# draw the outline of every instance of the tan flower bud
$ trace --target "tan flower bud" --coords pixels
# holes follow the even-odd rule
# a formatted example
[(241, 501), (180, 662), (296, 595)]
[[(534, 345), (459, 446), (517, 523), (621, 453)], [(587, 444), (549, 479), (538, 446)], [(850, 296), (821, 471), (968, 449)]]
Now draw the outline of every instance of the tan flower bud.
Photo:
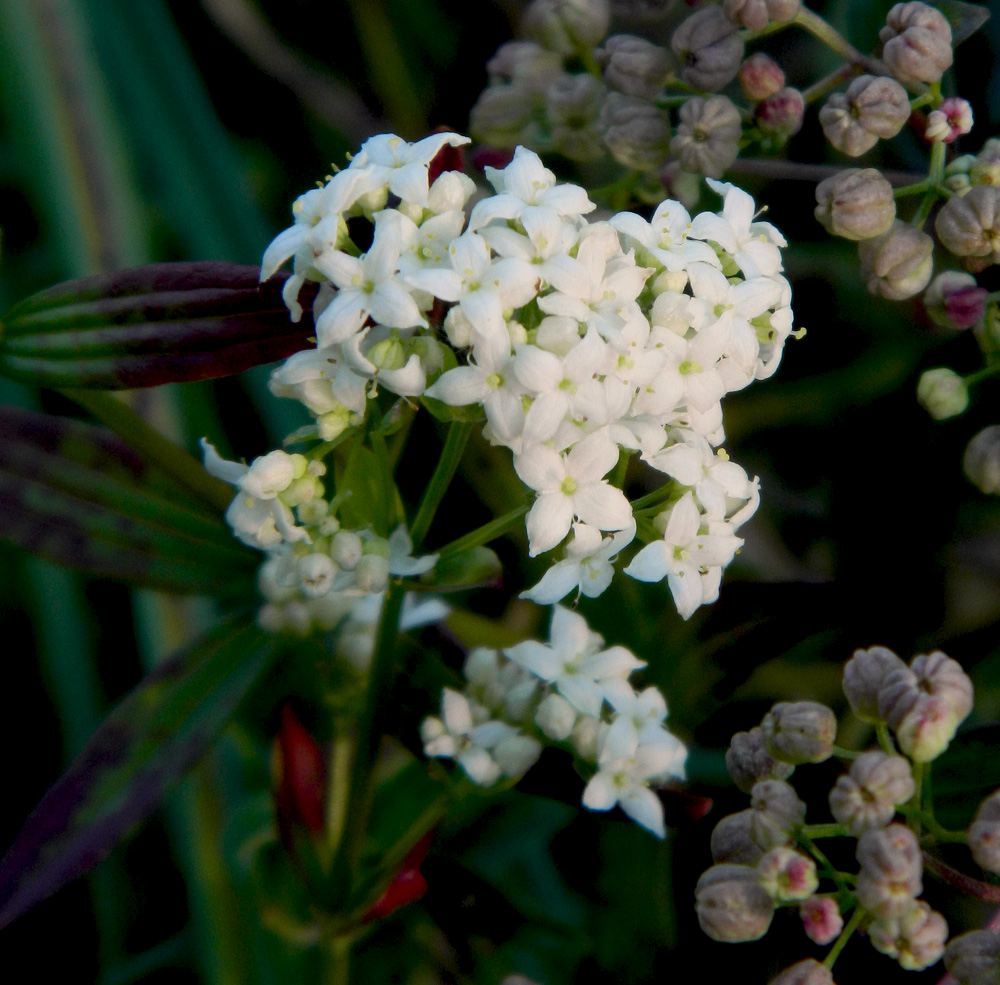
[(553, 149), (571, 159), (580, 161), (595, 160), (605, 153), (600, 139), (597, 123), (607, 90), (599, 80), (588, 74), (573, 75), (566, 72), (548, 87), (546, 94), (546, 109), (552, 128)]
[(976, 279), (969, 273), (957, 271), (945, 271), (934, 278), (924, 295), (923, 302), (928, 315), (935, 324), (958, 331), (969, 328), (981, 322), (985, 315), (988, 292), (977, 285)]
[(598, 125), (605, 145), (616, 161), (629, 168), (637, 170), (651, 170), (663, 164), (667, 156), (670, 142), (670, 126), (665, 113), (649, 102), (619, 93), (611, 93), (604, 101)]
[(858, 649), (844, 667), (843, 690), (856, 716), (864, 721), (875, 723), (883, 720), (879, 713), (878, 699), (880, 691), (889, 675), (895, 670), (906, 669), (905, 663), (892, 651), (885, 647), (876, 646), (866, 650)]
[(715, 95), (706, 98), (694, 97), (686, 101), (679, 109), (680, 122), (670, 145), (670, 152), (678, 159), (685, 170), (704, 174), (709, 177), (720, 178), (737, 157), (742, 126), (739, 111), (727, 97)]
[(671, 69), (670, 56), (666, 49), (643, 38), (631, 35), (621, 34), (607, 38), (602, 49), (595, 54), (602, 68), (604, 81), (612, 89), (624, 94), (647, 100), (654, 100), (662, 89)]
[(833, 942), (840, 934), (843, 929), (844, 921), (836, 900), (829, 896), (812, 896), (804, 901), (800, 907), (799, 911), (805, 933), (814, 943), (824, 946)]
[(805, 820), (806, 807), (789, 784), (780, 780), (766, 780), (756, 784), (751, 791), (751, 808), (753, 812), (751, 834), (754, 841), (766, 849), (788, 844), (791, 840), (794, 832)]
[(1000, 791), (996, 791), (982, 802), (968, 831), (969, 848), (977, 864), (986, 871), (1000, 874)]
[(959, 985), (1000, 985), (1000, 935), (990, 930), (976, 930), (952, 938), (945, 949), (943, 959), (948, 972), (955, 978)]
[(898, 134), (910, 116), (909, 96), (901, 85), (892, 78), (863, 75), (855, 79), (845, 92), (831, 95), (818, 115), (826, 137), (835, 148), (852, 157), (859, 156), (873, 147), (879, 138), (888, 139)]
[(803, 120), (805, 106), (802, 95), (796, 88), (785, 87), (780, 90), (757, 105), (754, 112), (754, 122), (762, 133), (787, 137), (794, 135), (801, 129)]
[(764, 853), (764, 849), (754, 839), (753, 831), (756, 814), (751, 808), (740, 812), (723, 817), (715, 827), (711, 836), (710, 845), (713, 861), (717, 863), (726, 862), (754, 866)]
[(913, 832), (903, 824), (894, 823), (885, 828), (867, 831), (861, 835), (857, 845), (856, 856), (861, 868), (856, 888), (857, 896), (862, 905), (881, 917), (897, 916), (906, 912), (922, 889), (922, 859), (919, 845)]
[(816, 189), (817, 206), (814, 215), (829, 233), (854, 241), (869, 239), (882, 234), (890, 228), (896, 216), (896, 210), (892, 187), (879, 171), (873, 168), (859, 169), (852, 168), (841, 172), (821, 182)]
[(779, 846), (767, 852), (757, 863), (756, 870), (761, 885), (776, 902), (806, 900), (816, 891), (819, 881), (813, 860), (786, 846)]
[(869, 750), (855, 759), (848, 774), (839, 777), (829, 796), (832, 815), (839, 823), (844, 824), (852, 835), (858, 838), (864, 831), (885, 827), (893, 818), (897, 805), (904, 803), (913, 795), (915, 787), (909, 763), (904, 757)]
[(794, 702), (782, 702), (775, 704), (765, 717), (761, 726), (765, 749), (773, 758), (796, 765), (826, 761), (832, 754), (837, 725), (836, 718), (831, 709), (819, 703), (806, 701)]
[(924, 901), (915, 901), (912, 906), (900, 915), (889, 917), (879, 917), (869, 928), (869, 938), (876, 949), (893, 958), (906, 970), (921, 970), (937, 962), (942, 956), (948, 932), (946, 921), (941, 914), (933, 910)]
[(989, 495), (1000, 494), (1000, 425), (993, 425), (982, 430), (970, 441), (963, 458), (963, 469), (968, 479), (984, 493)]
[(953, 60), (951, 28), (945, 16), (934, 8), (919, 2), (897, 3), (889, 12), (886, 27), (882, 28), (879, 36), (883, 46), (882, 58), (895, 77), (905, 84), (938, 82)]
[(1000, 261), (1000, 188), (992, 185), (976, 185), (963, 196), (953, 195), (940, 211), (935, 221), (935, 230), (943, 245), (957, 256), (983, 258), (984, 262), (976, 265), (978, 269)]
[(703, 90), (714, 91), (719, 90), (735, 77), (743, 58), (744, 44), (735, 26), (719, 5), (711, 5), (692, 14), (678, 26), (671, 39), (671, 48), (681, 67), (682, 78), (691, 85)]
[(795, 769), (793, 765), (773, 758), (764, 748), (764, 739), (760, 727), (756, 727), (748, 732), (739, 732), (734, 735), (726, 755), (726, 765), (730, 776), (741, 791), (749, 793), (757, 782), (767, 779), (787, 779)]
[(757, 102), (772, 96), (785, 86), (785, 74), (777, 63), (769, 55), (758, 51), (746, 59), (740, 67), (738, 74), (738, 79), (745, 98), (751, 102)]
[(933, 272), (933, 254), (934, 241), (929, 235), (897, 219), (885, 234), (859, 243), (859, 257), (862, 277), (870, 293), (892, 300), (903, 300), (921, 292), (927, 285)]
[(533, 0), (522, 17), (521, 28), (524, 36), (562, 55), (572, 55), (581, 47), (594, 48), (607, 33), (610, 23), (610, 5), (608, 0)]
[(725, 863), (713, 866), (701, 875), (695, 890), (697, 916), (701, 927), (706, 934), (715, 940), (723, 942), (739, 942), (759, 939), (767, 932), (774, 914), (774, 903), (758, 881), (756, 871), (746, 866)]
[(968, 388), (963, 378), (948, 367), (940, 367), (925, 371), (920, 377), (917, 388), (917, 400), (935, 420), (945, 420), (958, 415), (965, 411), (969, 402)]
[(771, 979), (768, 985), (835, 985), (831, 971), (815, 959), (807, 958), (783, 970), (775, 977)]

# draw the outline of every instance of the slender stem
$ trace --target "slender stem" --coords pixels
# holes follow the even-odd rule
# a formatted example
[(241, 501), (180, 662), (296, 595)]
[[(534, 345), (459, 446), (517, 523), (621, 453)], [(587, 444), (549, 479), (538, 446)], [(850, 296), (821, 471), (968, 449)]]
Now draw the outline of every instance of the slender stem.
[(631, 503), (633, 511), (641, 510), (659, 503), (670, 495), (673, 490), (675, 483), (671, 480), (650, 493), (638, 498)]
[(822, 18), (806, 7), (802, 6), (793, 21), (816, 37), (847, 62), (866, 66), (873, 61), (862, 54)]
[(801, 835), (808, 840), (833, 837), (846, 836), (848, 833), (842, 824), (834, 822), (821, 824), (803, 825), (800, 831)]
[(435, 514), (458, 467), (467, 442), (475, 426), (474, 422), (455, 421), (450, 425), (446, 440), (436, 467), (423, 496), (416, 515), (410, 527), (410, 533), (415, 551), (420, 548), (433, 520)]
[(925, 868), (944, 882), (965, 895), (991, 903), (1000, 903), (1000, 886), (988, 884), (964, 874), (953, 868), (927, 852), (923, 852), (923, 859)]
[(830, 970), (841, 952), (848, 941), (861, 922), (865, 912), (862, 907), (858, 906), (852, 915), (851, 918), (830, 950), (827, 954), (823, 962), (824, 967)]
[(967, 387), (970, 387), (985, 379), (1000, 373), (1000, 362), (992, 366), (988, 366), (964, 377), (963, 379)]
[(60, 389), (62, 394), (70, 398), (125, 440), (128, 445), (142, 457), (162, 468), (177, 481), (204, 501), (220, 511), (225, 511), (233, 500), (234, 492), (230, 486), (210, 475), (196, 458), (161, 435), (123, 402), (105, 391), (77, 389)]
[(327, 799), (327, 838), (332, 852), (337, 853), (343, 840), (348, 816), (349, 783), (353, 742), (352, 737), (346, 729), (337, 729), (331, 750), (329, 771), (330, 781)]
[(853, 760), (860, 756), (860, 752), (836, 746), (833, 746), (833, 755), (843, 759)]
[(439, 559), (443, 560), (475, 547), (488, 543), (502, 536), (518, 526), (522, 518), (530, 508), (527, 504), (516, 508), (504, 515), (489, 522), (444, 546), (439, 552)]
[(334, 934), (324, 938), (322, 944), (323, 956), (322, 981), (323, 985), (348, 985), (350, 978), (350, 960), (353, 941), (353, 934)]
[(802, 91), (801, 95), (806, 105), (822, 97), (845, 81), (857, 72), (856, 66), (848, 63), (835, 70)]
[(879, 745), (884, 752), (890, 755), (896, 755), (896, 750), (889, 732), (887, 723), (880, 721), (876, 723), (876, 734)]

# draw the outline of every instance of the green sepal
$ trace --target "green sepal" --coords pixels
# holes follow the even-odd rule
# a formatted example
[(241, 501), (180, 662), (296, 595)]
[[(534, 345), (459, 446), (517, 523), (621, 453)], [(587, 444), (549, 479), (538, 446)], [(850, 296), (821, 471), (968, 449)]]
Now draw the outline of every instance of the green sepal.
[(484, 587), (498, 587), (502, 579), (502, 565), (498, 556), (492, 549), (484, 546), (477, 546), (439, 560), (433, 569), (420, 578), (420, 583), (437, 592), (445, 592)]

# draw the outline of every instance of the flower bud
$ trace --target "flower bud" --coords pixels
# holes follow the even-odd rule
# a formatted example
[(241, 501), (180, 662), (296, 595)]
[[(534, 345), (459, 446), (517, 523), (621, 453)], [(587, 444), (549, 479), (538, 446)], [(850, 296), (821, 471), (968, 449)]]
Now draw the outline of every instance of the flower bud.
[(541, 96), (552, 79), (562, 73), (562, 60), (558, 54), (532, 41), (518, 40), (504, 43), (486, 64), (489, 86), (494, 87), (514, 85), (523, 92), (529, 92), (536, 96)]
[(832, 943), (841, 933), (844, 923), (838, 904), (834, 898), (826, 896), (811, 896), (802, 903), (799, 912), (806, 935), (815, 943), (822, 946)]
[(331, 556), (340, 568), (350, 571), (356, 568), (361, 559), (363, 551), (363, 544), (361, 538), (356, 532), (347, 530), (340, 530), (334, 536), (331, 543)]
[(328, 593), (332, 586), (334, 578), (337, 572), (337, 567), (330, 557), (324, 554), (312, 553), (299, 558), (297, 565), (298, 586), (303, 595), (308, 599), (318, 598)]
[(861, 867), (856, 889), (861, 904), (881, 917), (897, 916), (906, 912), (922, 889), (922, 859), (919, 845), (913, 832), (902, 824), (894, 823), (885, 828), (867, 831), (861, 835), (855, 852)]
[(839, 777), (829, 796), (831, 811), (835, 820), (845, 825), (852, 836), (859, 837), (864, 831), (885, 827), (892, 820), (897, 806), (912, 798), (915, 787), (909, 762), (901, 756), (889, 755), (877, 750), (863, 753), (853, 761), (848, 774)]
[(401, 906), (419, 899), (424, 895), (427, 889), (427, 883), (419, 869), (427, 854), (434, 834), (430, 833), (422, 838), (407, 855), (393, 880), (378, 899), (362, 917), (362, 924), (386, 917)]
[(947, 249), (957, 256), (981, 258), (971, 269), (980, 270), (1000, 260), (1000, 188), (992, 185), (976, 185), (963, 196), (953, 195), (942, 208), (935, 221), (935, 229), (940, 240)]
[(945, 949), (943, 959), (946, 968), (959, 985), (1000, 985), (1000, 935), (990, 930), (976, 930), (952, 938)]
[(967, 408), (969, 400), (968, 388), (963, 378), (946, 366), (925, 371), (919, 379), (917, 389), (917, 400), (935, 420), (945, 420), (960, 414)]
[(577, 719), (577, 712), (564, 697), (554, 693), (550, 693), (541, 701), (535, 714), (534, 721), (546, 736), (556, 741), (562, 741), (568, 738), (572, 732)]
[(661, 165), (667, 157), (670, 141), (670, 131), (669, 122), (665, 113), (649, 102), (619, 93), (611, 93), (605, 100), (600, 115), (599, 126), (605, 146), (617, 162), (634, 170), (651, 170)]
[(850, 168), (824, 180), (816, 188), (816, 218), (830, 234), (856, 241), (866, 240), (885, 233), (891, 226), (897, 215), (892, 187), (879, 171), (873, 168), (861, 169)]
[(680, 107), (678, 127), (669, 147), (671, 154), (677, 157), (685, 171), (697, 172), (713, 178), (720, 178), (726, 170), (737, 158), (742, 127), (739, 111), (727, 97), (715, 95), (706, 98), (693, 96)]
[(736, 76), (744, 53), (744, 44), (735, 26), (719, 5), (713, 5), (701, 9), (692, 14), (679, 25), (671, 39), (671, 49), (682, 67), (681, 72), (683, 80), (697, 88), (710, 91), (720, 90)]
[(757, 782), (767, 779), (787, 779), (795, 769), (793, 765), (773, 758), (764, 748), (764, 739), (760, 727), (756, 727), (748, 732), (739, 732), (734, 735), (726, 755), (726, 767), (736, 786), (745, 793), (749, 793)]
[(612, 89), (623, 94), (650, 101), (659, 95), (671, 70), (670, 57), (666, 49), (643, 38), (632, 35), (622, 34), (607, 38), (602, 49), (596, 52), (598, 63), (602, 66), (604, 83)]
[(383, 591), (388, 587), (389, 571), (388, 559), (376, 554), (364, 554), (354, 570), (357, 588), (363, 592), (370, 593), (378, 593)]
[(546, 110), (551, 124), (554, 149), (571, 159), (581, 161), (598, 159), (604, 152), (598, 132), (597, 122), (607, 90), (601, 82), (590, 74), (573, 75), (565, 73), (549, 86), (546, 93)]
[(711, 867), (700, 877), (695, 890), (697, 916), (702, 930), (713, 939), (722, 942), (739, 942), (757, 940), (767, 932), (774, 914), (774, 905), (769, 895), (759, 884), (755, 870), (745, 866), (725, 863)]
[(761, 30), (771, 22), (782, 23), (793, 19), (797, 14), (801, 6), (801, 0), (724, 0), (723, 9), (727, 16), (738, 26), (750, 30)]
[(607, 33), (610, 23), (610, 6), (607, 0), (533, 0), (522, 17), (521, 30), (524, 36), (564, 56), (573, 54), (580, 48), (594, 48)]
[(798, 962), (782, 971), (775, 977), (771, 979), (768, 985), (835, 985), (831, 971), (815, 959), (809, 958)]
[(985, 143), (980, 151), (973, 159), (968, 169), (969, 178), (972, 185), (1000, 185), (1000, 142), (995, 138), (990, 138)]
[(968, 841), (970, 850), (976, 863), (986, 871), (1000, 874), (1000, 791), (996, 791), (984, 800), (980, 805), (968, 831)]
[(818, 878), (813, 860), (786, 846), (779, 846), (767, 852), (757, 863), (756, 870), (761, 885), (776, 902), (805, 900), (813, 894), (818, 886)]
[(888, 676), (879, 695), (879, 709), (882, 716), (893, 729), (897, 729), (904, 718), (921, 699), (931, 697), (944, 701), (959, 723), (965, 719), (971, 711), (973, 703), (973, 689), (971, 680), (958, 662), (940, 651), (934, 651), (929, 654), (916, 656), (908, 668), (897, 669)]
[(572, 731), (570, 739), (574, 749), (581, 758), (592, 761), (596, 761), (603, 733), (608, 726), (591, 716), (580, 716)]
[(881, 29), (879, 36), (883, 46), (882, 59), (896, 78), (905, 84), (938, 82), (953, 60), (951, 28), (945, 16), (938, 10), (920, 2), (897, 3), (889, 12), (886, 26)]
[(878, 701), (879, 693), (887, 677), (896, 669), (906, 669), (905, 663), (892, 651), (884, 647), (876, 646), (866, 650), (856, 650), (844, 667), (843, 689), (849, 703), (856, 716), (866, 722), (876, 723), (883, 720), (879, 714)]
[(753, 813), (751, 831), (754, 841), (766, 849), (789, 843), (795, 830), (804, 822), (806, 807), (789, 784), (780, 780), (766, 780), (756, 784), (751, 791), (751, 806)]
[(781, 90), (785, 84), (785, 74), (777, 63), (769, 56), (761, 51), (752, 55), (744, 61), (738, 72), (738, 79), (745, 98), (750, 102), (756, 102), (766, 99)]
[(765, 134), (789, 137), (801, 130), (805, 106), (801, 92), (791, 87), (785, 87), (780, 90), (757, 105), (754, 112), (754, 121), (759, 130)]
[(281, 724), (275, 739), (271, 760), (272, 786), (274, 794), (279, 832), (283, 843), (290, 853), (295, 851), (295, 831), (298, 827), (315, 836), (323, 833), (325, 825), (324, 812), (326, 780), (326, 760), (317, 744), (296, 716), (290, 704), (284, 704), (281, 714)]
[(837, 724), (833, 711), (821, 703), (802, 701), (798, 702), (780, 702), (774, 705), (763, 720), (761, 727), (765, 750), (776, 759), (796, 765), (826, 761), (832, 753)]
[(972, 130), (973, 120), (971, 107), (966, 100), (953, 97), (943, 101), (939, 109), (931, 111), (928, 115), (924, 138), (931, 143), (951, 143), (960, 136), (968, 133)]
[(993, 425), (982, 430), (970, 441), (963, 458), (963, 469), (968, 479), (984, 493), (989, 495), (1000, 494), (1000, 425)]
[(237, 481), (238, 487), (249, 496), (259, 499), (272, 499), (287, 488), (293, 480), (304, 473), (305, 459), (300, 455), (292, 455), (280, 450), (276, 450), (254, 459), (248, 471)]
[(754, 866), (763, 855), (765, 850), (754, 838), (755, 811), (750, 808), (740, 812), (723, 817), (715, 827), (711, 835), (710, 846), (713, 861), (717, 863), (726, 862), (744, 865)]
[(941, 914), (933, 910), (924, 901), (915, 901), (913, 905), (900, 915), (891, 917), (879, 917), (869, 928), (869, 939), (877, 950), (895, 959), (904, 970), (921, 970), (937, 962), (943, 954), (948, 931), (946, 922)]
[(985, 315), (988, 292), (977, 285), (975, 278), (969, 273), (957, 271), (945, 271), (934, 278), (924, 295), (923, 302), (928, 315), (935, 324), (955, 330), (967, 329), (981, 322)]
[(859, 257), (862, 277), (870, 293), (892, 300), (904, 300), (922, 291), (929, 281), (933, 271), (933, 254), (934, 241), (929, 235), (897, 219), (885, 234), (859, 243)]
[(481, 92), (470, 112), (470, 132), (483, 143), (499, 147), (513, 147), (524, 139), (529, 127), (533, 125), (533, 119), (541, 104), (528, 90), (516, 85), (489, 86)]
[(890, 78), (862, 75), (855, 79), (845, 92), (831, 95), (819, 113), (820, 122), (827, 138), (835, 148), (852, 157), (857, 157), (873, 147), (879, 138), (888, 139), (898, 134), (910, 116), (909, 97), (902, 85)]

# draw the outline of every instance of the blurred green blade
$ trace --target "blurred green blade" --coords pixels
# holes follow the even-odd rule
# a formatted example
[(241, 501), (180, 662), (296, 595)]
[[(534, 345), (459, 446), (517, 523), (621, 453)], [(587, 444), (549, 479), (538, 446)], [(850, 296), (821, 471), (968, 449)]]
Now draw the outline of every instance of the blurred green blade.
[(0, 865), (0, 927), (4, 926), (96, 864), (159, 804), (170, 785), (194, 765), (274, 657), (276, 647), (242, 611), (156, 668), (106, 719), (74, 762), (34, 811)]
[(421, 582), (437, 592), (466, 590), (481, 587), (497, 587), (501, 584), (503, 571), (502, 563), (494, 551), (486, 546), (477, 546), (441, 559), (432, 570), (421, 578)]
[(14, 306), (4, 318), (0, 346), (0, 373), (26, 383), (46, 386), (127, 389), (226, 376), (285, 357), (310, 345), (313, 328), (311, 314), (293, 324), (281, 294), (284, 274), (259, 285), (258, 267), (217, 262), (152, 264), (104, 275), (71, 281), (40, 292)]

